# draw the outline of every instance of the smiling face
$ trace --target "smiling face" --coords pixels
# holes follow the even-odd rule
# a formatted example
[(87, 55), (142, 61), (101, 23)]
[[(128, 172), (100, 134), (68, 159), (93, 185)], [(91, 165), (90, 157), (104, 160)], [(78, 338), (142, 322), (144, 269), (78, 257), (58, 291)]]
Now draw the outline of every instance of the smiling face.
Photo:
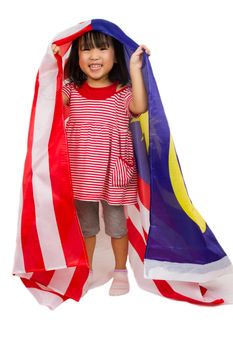
[(80, 68), (84, 72), (87, 77), (87, 81), (91, 86), (95, 87), (99, 86), (99, 87), (107, 85), (110, 83), (109, 77), (109, 73), (113, 67), (115, 60), (115, 53), (113, 43), (111, 37), (105, 35), (101, 33), (96, 33), (96, 36), (94, 36), (93, 32), (88, 32), (80, 38), (78, 47), (79, 63)]

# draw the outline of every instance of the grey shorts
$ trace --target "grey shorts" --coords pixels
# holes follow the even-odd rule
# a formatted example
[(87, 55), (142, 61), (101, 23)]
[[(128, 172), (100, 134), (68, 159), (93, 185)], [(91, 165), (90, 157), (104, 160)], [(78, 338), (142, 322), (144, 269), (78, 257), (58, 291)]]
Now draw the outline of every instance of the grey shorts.
[[(99, 202), (86, 201), (75, 199), (74, 201), (81, 228), (83, 233), (83, 237), (88, 237), (95, 236), (100, 231), (99, 218)], [(103, 216), (105, 227), (105, 233), (110, 236), (115, 238), (119, 238), (126, 235), (127, 233), (126, 217), (125, 216), (123, 205), (111, 205), (106, 202), (108, 201), (100, 200), (102, 204), (103, 210)]]

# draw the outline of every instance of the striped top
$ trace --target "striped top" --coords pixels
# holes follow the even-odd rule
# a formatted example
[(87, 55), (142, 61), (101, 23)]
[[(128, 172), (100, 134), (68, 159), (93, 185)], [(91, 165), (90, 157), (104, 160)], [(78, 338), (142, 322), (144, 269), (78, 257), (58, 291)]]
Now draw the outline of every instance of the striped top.
[(95, 88), (84, 82), (81, 87), (77, 87), (72, 82), (64, 85), (62, 90), (69, 99), (69, 105), (65, 108), (66, 112), (64, 116), (70, 163), (71, 178), (74, 198), (87, 201), (98, 201), (102, 199), (113, 205), (125, 205), (137, 203), (137, 171), (133, 148), (132, 136), (129, 126), (130, 118), (139, 116), (131, 113), (129, 109), (129, 104), (132, 97), (132, 89), (128, 85), (117, 91), (118, 81), (106, 87)]

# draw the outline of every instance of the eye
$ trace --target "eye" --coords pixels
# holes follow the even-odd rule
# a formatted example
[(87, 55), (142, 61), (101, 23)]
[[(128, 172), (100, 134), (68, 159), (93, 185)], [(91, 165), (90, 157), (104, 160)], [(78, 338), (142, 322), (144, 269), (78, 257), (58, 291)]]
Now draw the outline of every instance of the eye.
[(105, 47), (101, 47), (103, 48), (100, 48), (100, 50), (107, 50), (109, 48)]

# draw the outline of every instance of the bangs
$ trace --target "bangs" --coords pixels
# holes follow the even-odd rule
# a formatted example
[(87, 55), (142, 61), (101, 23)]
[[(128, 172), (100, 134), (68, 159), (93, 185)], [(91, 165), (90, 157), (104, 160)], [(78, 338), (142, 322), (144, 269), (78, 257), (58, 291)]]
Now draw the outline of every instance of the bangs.
[(97, 31), (90, 31), (81, 36), (81, 37), (79, 40), (79, 47), (81, 50), (86, 49), (91, 49), (96, 47), (99, 48), (108, 48), (110, 45), (110, 38), (109, 36)]
[(122, 85), (130, 84), (131, 82), (125, 58), (124, 45), (113, 36), (96, 31), (92, 30), (85, 33), (73, 40), (71, 49), (69, 57), (65, 63), (64, 72), (64, 79), (68, 79), (72, 82), (78, 87), (82, 86), (83, 82), (87, 80), (87, 76), (81, 69), (79, 65), (79, 50), (88, 50), (96, 48), (101, 49), (107, 49), (111, 46), (114, 50), (116, 61), (113, 66), (109, 74), (109, 81), (114, 82), (118, 81)]

